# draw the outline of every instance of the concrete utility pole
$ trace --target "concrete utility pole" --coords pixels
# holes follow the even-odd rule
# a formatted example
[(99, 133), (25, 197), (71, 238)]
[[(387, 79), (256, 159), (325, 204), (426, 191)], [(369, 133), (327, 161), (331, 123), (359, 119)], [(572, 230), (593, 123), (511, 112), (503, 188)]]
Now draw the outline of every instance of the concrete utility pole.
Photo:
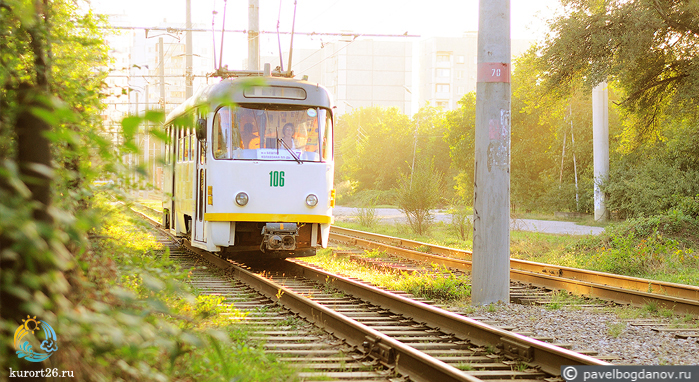
[[(143, 142), (142, 148), (143, 148), (141, 164), (145, 170), (146, 176), (139, 175), (139, 186), (142, 187), (144, 182), (147, 183), (148, 179), (147, 175), (149, 168), (150, 149), (149, 132), (149, 121), (146, 119), (144, 122), (144, 128), (142, 136)], [(150, 108), (149, 85), (145, 85), (145, 105), (144, 103), (145, 110), (144, 115), (148, 114)]]
[[(165, 85), (165, 74), (164, 51), (164, 44), (163, 39), (161, 36), (159, 39), (159, 85), (161, 107), (161, 111), (164, 113), (166, 112)], [(153, 183), (156, 189), (160, 189), (162, 185), (160, 183), (160, 178), (157, 169), (161, 166), (157, 166), (157, 162), (153, 157)], [(164, 158), (165, 151), (165, 147), (161, 141), (160, 146), (160, 158)], [(154, 158), (155, 156), (155, 141), (154, 143)]]
[(259, 0), (249, 0), (248, 19), (248, 66), (247, 70), (251, 70), (254, 71), (259, 70)]
[(510, 32), (510, 0), (479, 0), (478, 62), (475, 149), (474, 214), (474, 232), (472, 266), (472, 304), (481, 305), (499, 302), (509, 303), (510, 257), (509, 245), (510, 207), (510, 119), (511, 97), (510, 72), (511, 53)]
[(186, 61), (185, 66), (186, 66), (185, 89), (185, 97), (186, 99), (190, 98), (193, 94), (193, 72), (192, 35), (191, 12), (191, 0), (186, 0), (186, 54)]
[(162, 37), (160, 37), (158, 42), (159, 54), (159, 84), (160, 98), (160, 102), (162, 102), (162, 111), (165, 112), (165, 74), (164, 51), (164, 42)]
[(606, 82), (602, 82), (593, 89), (592, 94), (593, 122), (593, 144), (594, 166), (594, 213), (596, 221), (606, 221), (608, 218), (608, 213), (606, 209), (605, 195), (601, 189), (600, 185), (608, 179), (609, 173), (609, 137), (608, 114), (608, 90)]

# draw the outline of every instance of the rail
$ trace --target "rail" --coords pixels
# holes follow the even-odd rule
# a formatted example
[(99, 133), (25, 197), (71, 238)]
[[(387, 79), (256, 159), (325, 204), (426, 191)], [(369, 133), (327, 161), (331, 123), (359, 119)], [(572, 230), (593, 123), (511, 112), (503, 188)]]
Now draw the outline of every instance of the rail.
[[(564, 290), (577, 294), (609, 300), (619, 303), (640, 306), (651, 302), (680, 313), (699, 314), (699, 287), (619, 275), (515, 259), (510, 259), (510, 276), (512, 280), (549, 288)], [(371, 249), (378, 249), (396, 255), (420, 261), (425, 261), (465, 271), (471, 272), (472, 252), (404, 239), (333, 226), (330, 239), (336, 242)]]

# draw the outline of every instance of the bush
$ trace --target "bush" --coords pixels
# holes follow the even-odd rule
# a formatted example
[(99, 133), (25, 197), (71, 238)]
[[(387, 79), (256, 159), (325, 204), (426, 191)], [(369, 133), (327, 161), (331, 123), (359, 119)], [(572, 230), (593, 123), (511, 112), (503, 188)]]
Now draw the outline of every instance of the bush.
[(358, 223), (363, 226), (367, 228), (373, 228), (376, 224), (378, 220), (375, 214), (375, 207), (372, 203), (369, 207), (360, 207), (358, 213)]
[(619, 218), (624, 219), (634, 217), (651, 216), (663, 213), (677, 207), (692, 216), (699, 216), (699, 171), (692, 169), (683, 169), (665, 160), (654, 157), (650, 157), (641, 161), (636, 158), (630, 158), (612, 167), (608, 181), (602, 187), (607, 196), (607, 209), (616, 213)]
[(449, 211), (451, 214), (451, 223), (450, 227), (462, 241), (466, 241), (472, 233), (473, 229), (473, 222), (471, 221), (471, 217), (473, 214), (473, 210), (469, 207), (467, 207), (462, 204), (455, 204)]
[(604, 233), (598, 237), (592, 237), (580, 241), (573, 249), (596, 252), (589, 264), (591, 268), (602, 271), (634, 276), (641, 276), (657, 273), (675, 273), (682, 269), (699, 267), (699, 258), (696, 249), (699, 245), (699, 220), (685, 214), (678, 210), (671, 210), (668, 214), (644, 218), (634, 218), (622, 223), (607, 227)]
[(339, 200), (339, 204), (350, 207), (363, 207), (381, 205), (393, 205), (395, 198), (395, 192), (392, 190), (360, 190), (362, 191), (357, 191), (350, 195), (344, 197)]
[(430, 210), (438, 206), (441, 201), (441, 196), (442, 174), (433, 171), (433, 166), (418, 166), (412, 177), (408, 176), (403, 176), (396, 191), (396, 200), (399, 208), (406, 216), (409, 224), (415, 233), (419, 235), (424, 233), (432, 220)]

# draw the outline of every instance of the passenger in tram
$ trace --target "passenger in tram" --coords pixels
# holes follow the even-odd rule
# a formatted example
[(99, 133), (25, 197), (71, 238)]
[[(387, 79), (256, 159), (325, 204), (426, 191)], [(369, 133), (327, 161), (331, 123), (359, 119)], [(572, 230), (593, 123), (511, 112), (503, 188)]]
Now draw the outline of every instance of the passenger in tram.
[(282, 130), (282, 140), (288, 147), (292, 149), (296, 148), (293, 140), (294, 128), (293, 124), (292, 123), (288, 123), (286, 124), (285, 124)]
[(242, 138), (242, 147), (245, 149), (258, 149), (260, 146), (260, 139), (258, 133), (253, 131), (253, 125), (250, 123), (246, 123), (243, 128), (243, 130), (241, 134)]

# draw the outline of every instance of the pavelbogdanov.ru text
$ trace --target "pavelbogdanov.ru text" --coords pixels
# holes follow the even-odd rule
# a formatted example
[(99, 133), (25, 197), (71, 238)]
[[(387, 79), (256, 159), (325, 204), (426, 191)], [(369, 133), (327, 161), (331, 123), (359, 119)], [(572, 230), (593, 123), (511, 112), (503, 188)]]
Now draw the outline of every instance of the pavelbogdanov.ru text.
[(623, 371), (616, 369), (604, 372), (592, 371), (585, 371), (583, 374), (583, 381), (608, 380), (619, 380), (635, 382), (640, 380), (644, 381), (649, 380), (691, 380), (691, 371), (668, 372), (664, 371), (660, 372), (656, 371), (648, 371), (644, 370), (638, 371)]

